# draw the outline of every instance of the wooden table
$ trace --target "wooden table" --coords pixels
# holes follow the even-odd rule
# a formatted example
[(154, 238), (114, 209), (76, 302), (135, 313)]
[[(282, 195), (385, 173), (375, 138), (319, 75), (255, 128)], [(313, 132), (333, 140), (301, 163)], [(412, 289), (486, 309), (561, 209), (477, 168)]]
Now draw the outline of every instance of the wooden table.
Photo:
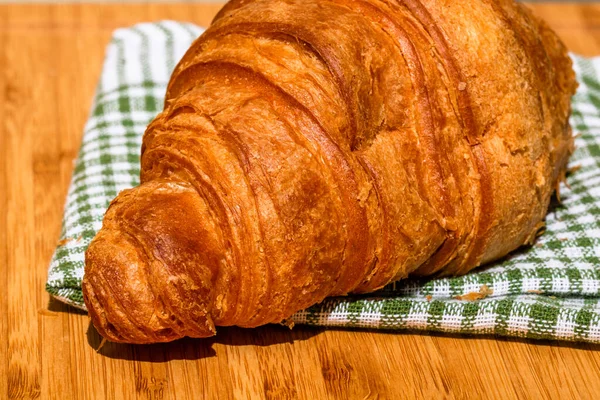
[[(102, 62), (104, 50), (113, 29), (142, 21), (170, 18), (207, 25), (220, 6), (185, 3), (154, 5), (0, 5), (0, 290), (0, 398), (148, 398), (152, 399), (221, 398), (394, 398), (415, 397), (438, 398), (594, 398), (600, 393), (600, 347), (588, 345), (445, 335), (399, 334), (359, 331), (328, 331), (298, 327), (291, 331), (277, 326), (250, 330), (221, 328), (218, 337), (206, 340), (187, 339), (164, 345), (136, 346), (108, 344), (97, 354), (99, 338), (89, 327), (88, 316), (51, 300), (44, 290), (48, 263), (59, 234), (61, 215), (74, 160)], [(600, 5), (568, 4), (538, 4), (534, 7), (558, 32), (573, 51), (586, 55), (600, 54)]]

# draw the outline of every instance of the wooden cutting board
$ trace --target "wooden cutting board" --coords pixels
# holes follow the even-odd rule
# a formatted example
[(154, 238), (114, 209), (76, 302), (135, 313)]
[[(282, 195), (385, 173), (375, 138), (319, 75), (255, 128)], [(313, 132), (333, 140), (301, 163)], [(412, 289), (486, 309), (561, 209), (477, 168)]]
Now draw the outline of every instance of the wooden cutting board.
[[(0, 398), (102, 398), (183, 399), (194, 398), (413, 398), (597, 398), (600, 391), (600, 346), (496, 338), (338, 330), (330, 331), (298, 327), (293, 330), (275, 326), (250, 330), (221, 328), (216, 338), (205, 340), (183, 340), (169, 344), (142, 346), (108, 344), (98, 353), (99, 336), (91, 329), (86, 315), (51, 300), (44, 290), (48, 262), (58, 237), (65, 195), (102, 62), (104, 50), (113, 29), (143, 21), (162, 19), (184, 20), (206, 25), (221, 6), (186, 3), (179, 4), (95, 5), (0, 5)], [(573, 51), (586, 55), (600, 54), (600, 4), (535, 4), (536, 11), (548, 20)]]

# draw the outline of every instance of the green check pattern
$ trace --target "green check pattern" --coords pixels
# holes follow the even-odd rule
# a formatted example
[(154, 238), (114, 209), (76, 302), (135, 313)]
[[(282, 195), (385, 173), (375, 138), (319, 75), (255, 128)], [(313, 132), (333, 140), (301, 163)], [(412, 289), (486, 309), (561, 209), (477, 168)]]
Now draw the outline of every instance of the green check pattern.
[[(369, 295), (332, 298), (292, 316), (288, 322), (318, 326), (396, 330), (426, 330), (472, 334), (490, 334), (531, 338), (600, 342), (600, 59), (588, 59), (572, 56), (581, 87), (573, 99), (572, 126), (579, 135), (576, 141), (577, 148), (570, 165), (582, 167), (568, 178), (570, 189), (563, 185), (561, 190), (562, 204), (553, 204), (546, 220), (547, 230), (532, 247), (520, 249), (506, 259), (457, 278), (400, 281)], [(115, 31), (107, 50), (103, 70), (72, 177), (65, 208), (60, 240), (50, 264), (46, 289), (54, 298), (85, 310), (81, 289), (85, 249), (101, 226), (105, 209), (119, 191), (139, 184), (139, 157), (142, 135), (146, 126), (161, 109), (164, 95), (171, 71), (193, 41), (203, 30), (197, 26), (170, 21), (137, 25)], [(482, 290), (488, 295), (481, 299), (470, 301), (460, 296), (471, 297)]]

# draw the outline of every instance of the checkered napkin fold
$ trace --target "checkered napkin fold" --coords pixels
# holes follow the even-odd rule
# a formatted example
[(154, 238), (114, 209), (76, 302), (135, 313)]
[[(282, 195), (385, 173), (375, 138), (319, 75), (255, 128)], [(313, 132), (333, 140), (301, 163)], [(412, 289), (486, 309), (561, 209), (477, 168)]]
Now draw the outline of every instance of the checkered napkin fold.
[[(572, 126), (580, 135), (576, 141), (577, 149), (570, 164), (581, 168), (568, 179), (571, 189), (563, 187), (561, 205), (554, 204), (546, 219), (547, 229), (532, 248), (521, 249), (502, 261), (457, 278), (400, 281), (370, 295), (331, 298), (292, 316), (293, 323), (333, 327), (397, 330), (411, 329), (476, 334), (486, 334), (575, 341), (600, 342), (600, 59), (589, 59), (573, 56), (580, 87), (573, 101)], [(84, 251), (101, 226), (105, 209), (119, 191), (139, 184), (139, 158), (142, 136), (146, 126), (160, 110), (170, 74), (177, 62), (202, 29), (194, 25), (169, 21), (142, 24), (115, 31), (107, 50), (102, 73), (73, 174), (65, 207), (60, 240), (50, 264), (46, 289), (54, 298), (84, 310), (81, 285), (84, 269)]]

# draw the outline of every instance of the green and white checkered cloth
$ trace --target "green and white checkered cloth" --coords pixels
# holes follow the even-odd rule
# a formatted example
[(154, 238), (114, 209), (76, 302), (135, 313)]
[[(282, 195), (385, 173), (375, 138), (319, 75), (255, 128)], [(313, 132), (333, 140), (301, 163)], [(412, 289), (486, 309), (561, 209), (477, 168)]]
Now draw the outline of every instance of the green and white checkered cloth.
[[(373, 294), (330, 299), (292, 316), (290, 322), (330, 327), (351, 327), (396, 330), (409, 329), (596, 342), (600, 341), (600, 60), (573, 56), (580, 87), (573, 101), (573, 130), (581, 134), (576, 141), (577, 149), (570, 164), (582, 167), (568, 179), (571, 189), (562, 188), (563, 205), (554, 205), (546, 220), (547, 229), (535, 246), (517, 251), (507, 259), (458, 278), (401, 281)], [(108, 47), (102, 73), (68, 193), (60, 240), (50, 264), (46, 290), (60, 301), (85, 309), (80, 285), (84, 269), (84, 251), (101, 226), (103, 215), (109, 203), (119, 191), (139, 184), (139, 157), (142, 135), (146, 126), (162, 108), (163, 98), (171, 71), (194, 39), (202, 33), (202, 29), (191, 24), (163, 21), (116, 30)], [(482, 291), (488, 297), (472, 301), (459, 297)]]

